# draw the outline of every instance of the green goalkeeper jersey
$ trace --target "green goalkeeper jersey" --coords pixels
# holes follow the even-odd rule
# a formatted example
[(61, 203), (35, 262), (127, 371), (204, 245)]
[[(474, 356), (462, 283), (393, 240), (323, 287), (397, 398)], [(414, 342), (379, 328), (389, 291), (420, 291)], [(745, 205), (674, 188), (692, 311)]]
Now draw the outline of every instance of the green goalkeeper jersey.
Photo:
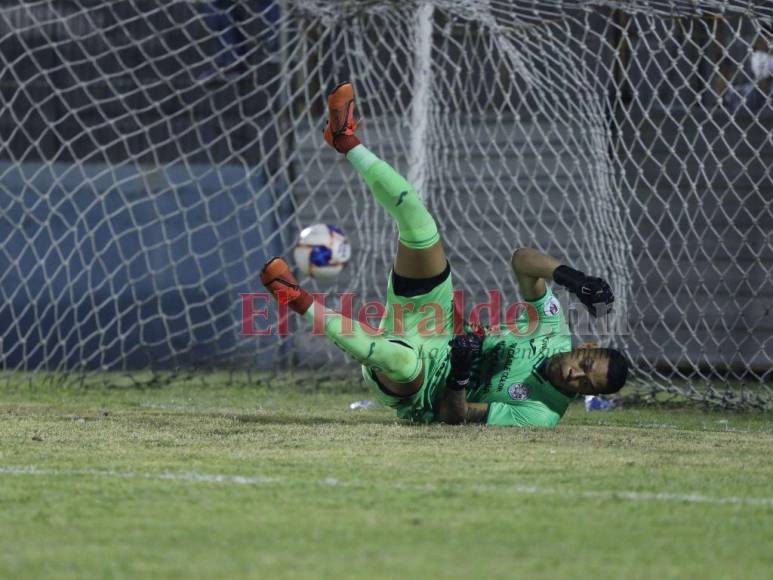
[[(491, 425), (512, 426), (533, 426), (552, 427), (557, 424), (569, 405), (571, 398), (561, 393), (541, 374), (540, 369), (545, 360), (553, 354), (572, 350), (571, 336), (559, 301), (549, 288), (541, 299), (527, 302), (529, 308), (523, 308), (515, 329), (500, 326), (499, 333), (489, 332), (483, 342), (481, 355), (474, 369), (466, 397), (468, 402), (490, 402), (487, 423)], [(527, 320), (531, 315), (531, 325)]]
[[(571, 350), (571, 337), (559, 302), (549, 289), (541, 299), (528, 302), (532, 322), (530, 326), (528, 310), (523, 312), (516, 325), (517, 329), (500, 328), (498, 333), (488, 333), (482, 345), (482, 354), (474, 368), (466, 399), (470, 402), (489, 402), (488, 424), (495, 425), (528, 426), (555, 426), (568, 406), (570, 399), (557, 391), (537, 370), (547, 357), (558, 352)], [(379, 385), (371, 368), (363, 366), (363, 378), (379, 401), (396, 410), (398, 417), (408, 420), (422, 422), (435, 422), (437, 406), (446, 388), (446, 379), (451, 369), (449, 340), (454, 336), (453, 282), (450, 276), (426, 294), (410, 297), (399, 296), (394, 293), (391, 277), (387, 292), (387, 314), (380, 326), (390, 335), (419, 350), (426, 378), (418, 392), (408, 397), (399, 397), (385, 392)], [(433, 310), (425, 305), (438, 305), (443, 311), (442, 321), (428, 326), (438, 332), (421, 332), (422, 323)], [(404, 313), (403, 324), (397, 324), (394, 320), (397, 304)]]

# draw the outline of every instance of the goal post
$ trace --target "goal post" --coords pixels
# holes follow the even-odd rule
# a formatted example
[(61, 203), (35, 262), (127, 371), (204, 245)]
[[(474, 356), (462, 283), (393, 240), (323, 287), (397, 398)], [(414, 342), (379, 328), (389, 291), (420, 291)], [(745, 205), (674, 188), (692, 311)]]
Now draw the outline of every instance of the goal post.
[(205, 378), (213, 373), (274, 369), (312, 369), (316, 377), (353, 371), (340, 352), (309, 336), (302, 324), (290, 335), (244, 336), (242, 295), (260, 291), (256, 273), (271, 254), (289, 255), (299, 230), (313, 222), (335, 223), (347, 233), (355, 251), (347, 270), (332, 286), (309, 282), (316, 291), (355, 293), (360, 301), (383, 300), (396, 237), (393, 225), (356, 176), (322, 141), (325, 94), (340, 79), (355, 81), (367, 144), (415, 182), (438, 221), (466, 303), (484, 300), (491, 288), (516, 301), (517, 288), (509, 273), (509, 254), (515, 246), (532, 245), (609, 280), (617, 296), (614, 317), (594, 322), (563, 293), (576, 333), (622, 348), (635, 363), (629, 396), (686, 399), (729, 407), (769, 408), (773, 389), (773, 321), (769, 306), (773, 292), (773, 141), (773, 12), (765, 2), (650, 0), (556, 2), (495, 0), (306, 0), (66, 2), (51, 0), (24, 3), (0, 0), (0, 351), (4, 373), (109, 380), (118, 371), (139, 380), (164, 381), (178, 372)]

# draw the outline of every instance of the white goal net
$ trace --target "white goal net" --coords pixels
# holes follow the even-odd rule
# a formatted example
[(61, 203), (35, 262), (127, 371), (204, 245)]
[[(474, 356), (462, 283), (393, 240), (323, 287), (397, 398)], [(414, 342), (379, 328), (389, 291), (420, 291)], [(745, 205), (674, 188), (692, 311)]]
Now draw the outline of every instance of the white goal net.
[(730, 1), (346, 0), (146, 1), (47, 0), (20, 3), (0, 0), (0, 354), (5, 375), (80, 380), (162, 382), (177, 375), (246, 377), (255, 370), (314, 369), (308, 381), (354, 370), (324, 341), (309, 337), (303, 324), (290, 335), (244, 336), (242, 294), (261, 291), (256, 273), (270, 255), (288, 255), (302, 226), (324, 221), (342, 227), (355, 248), (351, 263), (333, 285), (311, 285), (318, 291), (356, 293), (358, 303), (383, 299), (396, 239), (394, 227), (360, 180), (322, 141), (325, 95), (339, 80), (354, 80), (367, 145), (411, 178), (439, 222), (460, 289), (469, 305), (485, 300), (491, 288), (518, 300), (508, 264), (512, 248), (530, 244), (610, 281), (617, 296), (615, 315), (604, 321), (589, 321), (580, 308), (570, 308), (575, 332), (624, 349), (636, 366), (628, 395), (676, 397), (733, 407), (769, 408), (773, 389), (773, 205), (773, 11), (765, 1)]

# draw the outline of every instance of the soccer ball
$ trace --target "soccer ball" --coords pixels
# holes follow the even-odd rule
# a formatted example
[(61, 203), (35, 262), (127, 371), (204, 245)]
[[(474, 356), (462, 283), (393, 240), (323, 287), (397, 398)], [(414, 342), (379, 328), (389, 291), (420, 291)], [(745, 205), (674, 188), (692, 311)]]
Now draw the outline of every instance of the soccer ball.
[(344, 233), (336, 226), (324, 224), (315, 224), (303, 229), (294, 250), (294, 260), (301, 273), (323, 281), (330, 281), (338, 275), (351, 257), (351, 247)]

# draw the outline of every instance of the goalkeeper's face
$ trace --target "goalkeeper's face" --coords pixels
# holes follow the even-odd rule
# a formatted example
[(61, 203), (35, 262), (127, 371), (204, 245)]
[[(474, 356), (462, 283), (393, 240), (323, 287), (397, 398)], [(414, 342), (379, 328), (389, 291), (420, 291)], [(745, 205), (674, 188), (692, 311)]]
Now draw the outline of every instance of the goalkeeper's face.
[[(548, 360), (545, 373), (552, 384), (560, 390), (566, 393), (587, 395), (608, 394), (616, 392), (622, 388), (627, 375), (627, 364), (621, 354), (613, 349), (591, 348), (581, 348), (572, 351), (558, 354), (553, 356)], [(619, 368), (619, 359), (623, 361), (624, 368)]]

